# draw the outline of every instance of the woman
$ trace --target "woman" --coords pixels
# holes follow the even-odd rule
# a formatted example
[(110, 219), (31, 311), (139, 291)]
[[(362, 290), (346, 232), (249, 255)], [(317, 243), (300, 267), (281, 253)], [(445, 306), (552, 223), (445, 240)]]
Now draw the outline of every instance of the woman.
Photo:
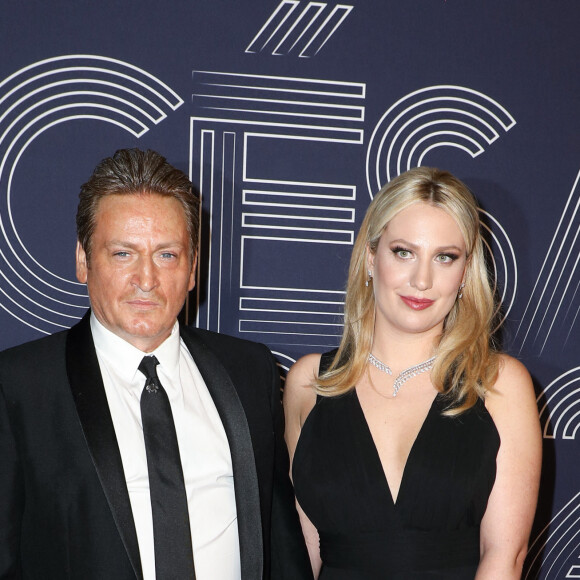
[(394, 179), (378, 193), (368, 209), (353, 250), (346, 296), (344, 333), (337, 352), (303, 357), (290, 369), (285, 388), (286, 437), (291, 456), (296, 497), (315, 575), (325, 580), (413, 579), (424, 578), (509, 580), (520, 578), (537, 499), (541, 458), (541, 438), (534, 392), (529, 374), (520, 362), (494, 349), (491, 333), (497, 311), (486, 268), (476, 202), (466, 186), (446, 171), (417, 167)]

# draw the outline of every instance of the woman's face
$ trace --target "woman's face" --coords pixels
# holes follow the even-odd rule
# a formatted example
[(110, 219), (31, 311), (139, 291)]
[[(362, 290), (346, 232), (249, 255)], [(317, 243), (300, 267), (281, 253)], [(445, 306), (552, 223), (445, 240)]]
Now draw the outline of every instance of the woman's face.
[(443, 210), (423, 202), (417, 202), (397, 214), (388, 224), (381, 237), (375, 254), (368, 252), (368, 266), (373, 275), (376, 315), (375, 332), (406, 333), (429, 333), (435, 336), (442, 332), (445, 318), (453, 306), (464, 276), (467, 258), (464, 238), (455, 220)]

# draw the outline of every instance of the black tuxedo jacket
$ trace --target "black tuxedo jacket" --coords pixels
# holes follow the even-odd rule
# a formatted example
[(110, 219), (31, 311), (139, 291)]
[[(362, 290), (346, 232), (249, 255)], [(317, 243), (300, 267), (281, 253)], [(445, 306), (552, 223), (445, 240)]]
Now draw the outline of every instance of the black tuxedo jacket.
[[(69, 330), (0, 353), (0, 578), (51, 580), (132, 580), (142, 578), (139, 548), (121, 459), (101, 377), (87, 314), (80, 323)], [(283, 427), (277, 370), (269, 351), (261, 345), (197, 329), (181, 328), (181, 334), (211, 393), (228, 437), (233, 466), (243, 580), (296, 580), (312, 577), (295, 507), (288, 471), (288, 457), (283, 438)]]

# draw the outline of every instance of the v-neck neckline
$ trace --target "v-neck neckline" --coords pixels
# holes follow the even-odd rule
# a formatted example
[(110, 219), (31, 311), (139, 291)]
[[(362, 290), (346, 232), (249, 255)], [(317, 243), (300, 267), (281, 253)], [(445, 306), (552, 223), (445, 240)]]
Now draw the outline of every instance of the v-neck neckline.
[(423, 421), (412, 444), (404, 465), (401, 479), (396, 499), (394, 497), (376, 445), (357, 393), (354, 388), (354, 395), (362, 423), (364, 424), (364, 430), (369, 440), (371, 452), (373, 454), (379, 470), (382, 474), (385, 486), (392, 505), (396, 508), (401, 504), (401, 496), (405, 482), (408, 477), (409, 465), (412, 459), (419, 440), (421, 439), (426, 426), (436, 409), (440, 394), (435, 396)]

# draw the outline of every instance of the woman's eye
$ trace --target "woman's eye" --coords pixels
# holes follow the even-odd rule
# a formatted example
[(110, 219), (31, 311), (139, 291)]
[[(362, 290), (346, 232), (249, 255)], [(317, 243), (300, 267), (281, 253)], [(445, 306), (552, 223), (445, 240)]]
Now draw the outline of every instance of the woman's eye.
[(441, 254), (437, 256), (437, 260), (441, 263), (451, 263), (457, 259), (457, 256), (449, 254)]
[(396, 256), (403, 259), (409, 259), (412, 255), (410, 251), (402, 248), (396, 248), (392, 250)]

